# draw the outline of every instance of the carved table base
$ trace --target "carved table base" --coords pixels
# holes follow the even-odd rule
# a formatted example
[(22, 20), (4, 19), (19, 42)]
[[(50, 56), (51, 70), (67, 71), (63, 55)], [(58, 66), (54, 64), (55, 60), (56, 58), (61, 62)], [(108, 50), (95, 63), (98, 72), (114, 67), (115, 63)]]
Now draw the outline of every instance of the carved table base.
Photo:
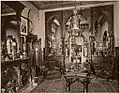
[(82, 85), (83, 83), (83, 92), (88, 92), (88, 86), (90, 82), (90, 77), (86, 74), (88, 73), (77, 73), (79, 74), (66, 75), (68, 74), (64, 75), (64, 76), (66, 80), (66, 92), (69, 92), (70, 91), (70, 87), (73, 83), (77, 81), (81, 83)]

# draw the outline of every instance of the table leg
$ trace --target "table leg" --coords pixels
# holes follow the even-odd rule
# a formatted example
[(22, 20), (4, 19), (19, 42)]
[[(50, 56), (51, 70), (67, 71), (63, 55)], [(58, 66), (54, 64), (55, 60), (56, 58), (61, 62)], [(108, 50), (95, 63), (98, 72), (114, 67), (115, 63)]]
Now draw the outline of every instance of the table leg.
[(88, 92), (88, 86), (90, 82), (89, 78), (85, 78), (83, 81), (83, 87), (84, 85), (83, 90), (83, 92)]
[(88, 92), (88, 85), (89, 84), (85, 83), (83, 88), (83, 92)]
[(66, 78), (66, 92), (69, 92), (70, 91), (70, 87), (73, 83), (77, 81), (79, 79), (73, 78)]
[(66, 92), (69, 92), (70, 90), (70, 81), (67, 81), (66, 84)]

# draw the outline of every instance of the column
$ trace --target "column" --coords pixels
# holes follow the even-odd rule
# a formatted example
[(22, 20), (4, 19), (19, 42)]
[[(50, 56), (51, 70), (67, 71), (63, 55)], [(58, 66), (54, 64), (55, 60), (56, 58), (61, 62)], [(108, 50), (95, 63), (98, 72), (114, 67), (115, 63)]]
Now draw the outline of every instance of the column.
[(69, 62), (71, 62), (71, 35), (69, 38)]

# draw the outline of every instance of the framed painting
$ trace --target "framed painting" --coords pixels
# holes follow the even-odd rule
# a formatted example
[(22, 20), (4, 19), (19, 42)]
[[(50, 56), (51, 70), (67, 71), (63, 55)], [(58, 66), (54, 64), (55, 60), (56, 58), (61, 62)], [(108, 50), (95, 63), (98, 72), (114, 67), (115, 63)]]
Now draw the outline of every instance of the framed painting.
[(23, 35), (28, 35), (28, 20), (22, 17), (21, 18), (20, 30), (20, 34)]

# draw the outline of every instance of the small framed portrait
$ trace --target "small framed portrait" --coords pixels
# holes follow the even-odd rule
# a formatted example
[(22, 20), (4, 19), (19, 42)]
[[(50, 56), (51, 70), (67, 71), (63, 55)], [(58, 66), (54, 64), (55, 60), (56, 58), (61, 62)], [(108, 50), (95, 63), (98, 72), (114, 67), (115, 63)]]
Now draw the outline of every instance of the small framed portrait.
[(28, 20), (22, 17), (21, 18), (20, 30), (20, 34), (23, 35), (28, 35)]

